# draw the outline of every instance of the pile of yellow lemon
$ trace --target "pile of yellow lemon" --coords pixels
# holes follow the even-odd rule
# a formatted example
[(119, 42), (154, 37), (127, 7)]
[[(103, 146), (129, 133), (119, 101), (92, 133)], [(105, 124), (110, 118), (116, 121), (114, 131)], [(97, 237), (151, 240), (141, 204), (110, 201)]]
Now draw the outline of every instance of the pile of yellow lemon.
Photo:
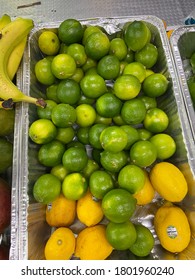
[[(38, 158), (40, 163), (48, 168), (49, 172), (39, 177), (34, 184), (33, 193), (36, 201), (46, 204), (46, 222), (55, 229), (46, 243), (45, 259), (64, 259), (79, 258), (83, 260), (109, 258), (113, 250), (125, 250), (139, 257), (144, 257), (150, 254), (155, 244), (155, 239), (150, 228), (131, 221), (137, 207), (142, 207), (159, 198), (163, 203), (154, 215), (154, 230), (161, 244), (169, 252), (178, 253), (185, 249), (190, 241), (190, 228), (185, 212), (175, 204), (184, 199), (188, 191), (187, 183), (183, 174), (175, 165), (168, 161), (176, 151), (175, 139), (167, 133), (169, 118), (165, 111), (158, 107), (157, 99), (166, 93), (169, 85), (168, 78), (163, 74), (154, 71), (159, 55), (158, 49), (153, 42), (151, 31), (144, 21), (127, 22), (117, 36), (109, 36), (103, 28), (98, 26), (83, 26), (77, 19), (65, 19), (55, 31), (43, 30), (38, 39), (38, 45), (44, 57), (35, 64), (35, 73), (38, 83), (45, 86), (46, 108), (37, 108), (38, 119), (29, 125), (29, 138), (39, 145)], [(80, 223), (79, 231), (75, 232), (74, 227), (75, 220)]]

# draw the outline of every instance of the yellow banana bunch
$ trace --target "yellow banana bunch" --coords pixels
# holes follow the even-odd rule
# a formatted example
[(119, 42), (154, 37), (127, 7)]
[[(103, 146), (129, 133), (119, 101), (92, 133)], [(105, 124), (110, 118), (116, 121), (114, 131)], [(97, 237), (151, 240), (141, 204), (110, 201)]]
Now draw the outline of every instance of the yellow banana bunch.
[(39, 99), (27, 96), (21, 91), (18, 88), (12, 81), (18, 68), (22, 58), (24, 51), (28, 35), (34, 25), (33, 21), (30, 19), (22, 18), (18, 18), (12, 21), (8, 15), (3, 15), (0, 19), (0, 81), (0, 98), (4, 101), (0, 101), (0, 107), (7, 109), (12, 105), (13, 107), (13, 102), (17, 102), (22, 101), (35, 104), (38, 106), (44, 107), (47, 105), (43, 99)]
[[(27, 37), (25, 37), (14, 49), (10, 55), (8, 62), (7, 69), (9, 78), (10, 78), (12, 81), (17, 71), (23, 56), (23, 55), (27, 40)], [(11, 18), (9, 15), (5, 14), (0, 18), (0, 33), (5, 26), (11, 22)]]

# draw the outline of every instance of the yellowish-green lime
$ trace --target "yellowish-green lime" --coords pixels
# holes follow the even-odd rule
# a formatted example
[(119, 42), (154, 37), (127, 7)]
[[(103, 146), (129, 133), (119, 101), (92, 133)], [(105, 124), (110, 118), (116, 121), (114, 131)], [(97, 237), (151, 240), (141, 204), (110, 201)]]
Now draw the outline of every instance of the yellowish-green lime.
[(100, 142), (102, 146), (103, 149), (111, 152), (116, 153), (121, 151), (126, 147), (128, 139), (126, 132), (121, 128), (113, 125), (106, 128), (101, 132), (100, 137)]
[(76, 63), (73, 57), (67, 54), (57, 54), (53, 59), (51, 63), (51, 70), (54, 76), (59, 79), (65, 79), (70, 77), (75, 73), (76, 69)]
[(67, 175), (62, 183), (62, 191), (64, 195), (67, 199), (73, 200), (77, 200), (84, 196), (87, 191), (88, 187), (88, 184), (86, 179), (79, 173), (75, 172)]
[(41, 33), (38, 39), (38, 45), (40, 49), (44, 54), (49, 55), (56, 55), (58, 53), (60, 46), (60, 41), (57, 35), (57, 34), (52, 31), (48, 30), (46, 30)]
[(34, 142), (37, 144), (43, 144), (48, 143), (54, 139), (56, 137), (57, 133), (57, 129), (51, 120), (45, 119), (38, 119), (31, 124), (29, 128), (29, 136), (33, 142)]
[(138, 78), (141, 84), (143, 82), (146, 76), (146, 69), (144, 65), (142, 63), (138, 62), (132, 62), (128, 64), (127, 64), (124, 69), (123, 72), (124, 76), (126, 74), (130, 74)]
[(113, 87), (115, 95), (122, 100), (129, 100), (137, 96), (139, 93), (141, 89), (141, 84), (138, 78), (132, 75), (128, 74), (124, 75), (123, 75), (117, 78), (115, 82)]

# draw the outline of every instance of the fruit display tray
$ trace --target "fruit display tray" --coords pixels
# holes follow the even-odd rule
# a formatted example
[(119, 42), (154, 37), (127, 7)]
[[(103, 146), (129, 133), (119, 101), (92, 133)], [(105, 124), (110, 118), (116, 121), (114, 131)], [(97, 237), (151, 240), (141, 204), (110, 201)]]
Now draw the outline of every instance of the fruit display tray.
[(170, 40), (171, 47), (175, 62), (181, 88), (182, 94), (188, 115), (189, 121), (191, 126), (194, 139), (195, 139), (195, 112), (187, 83), (187, 81), (193, 74), (192, 69), (190, 65), (190, 58), (193, 52), (195, 52), (195, 26), (181, 26), (177, 28), (176, 28), (172, 34)]
[[(13, 169), (14, 175), (12, 185), (13, 200), (12, 205), (11, 242), (10, 259), (20, 259), (38, 260), (44, 259), (44, 246), (52, 230), (47, 224), (45, 220), (45, 206), (35, 201), (32, 194), (32, 190), (34, 183), (38, 177), (46, 172), (46, 168), (41, 165), (37, 159), (38, 146), (30, 141), (28, 134), (29, 125), (37, 118), (36, 107), (37, 106), (25, 103), (16, 105), (15, 132)], [(176, 70), (173, 62), (173, 58), (163, 23), (160, 19), (154, 16), (132, 16), (128, 17), (100, 18), (80, 20), (82, 24), (102, 26), (110, 34), (120, 32), (124, 24), (136, 20), (141, 20), (145, 22), (151, 31), (154, 44), (158, 47), (159, 53), (159, 58), (154, 71), (163, 73), (169, 81), (169, 87), (166, 94), (158, 98), (158, 106), (167, 113), (170, 123), (167, 131), (175, 140), (178, 149), (170, 161), (180, 168), (186, 178), (189, 187), (189, 191), (187, 195), (180, 205), (188, 214), (191, 226), (195, 229), (194, 219), (191, 219), (194, 210), (195, 200), (195, 158), (194, 143), (186, 109), (179, 84)], [(40, 32), (44, 29), (50, 29), (57, 28), (61, 22), (48, 23), (35, 25), (29, 36), (28, 45), (25, 51), (22, 65), (18, 73), (17, 81), (18, 87), (22, 89), (25, 94), (36, 97), (44, 97), (44, 90), (36, 80), (34, 73), (34, 67), (36, 62), (42, 57), (37, 42)], [(144, 207), (137, 207), (135, 214), (132, 219), (140, 222), (147, 226), (155, 236), (155, 246), (151, 253), (146, 259), (170, 259), (170, 253), (166, 252), (161, 246), (154, 232), (153, 221), (154, 214), (156, 210), (162, 202), (160, 198), (156, 197), (151, 203)], [(135, 256), (131, 256), (125, 251), (113, 251), (108, 259), (126, 259), (135, 258)], [(195, 255), (190, 248), (190, 243), (187, 253), (184, 252), (180, 257), (186, 259), (195, 259)], [(77, 220), (71, 227), (75, 233), (78, 232), (81, 226)], [(172, 255), (172, 259), (179, 257)]]

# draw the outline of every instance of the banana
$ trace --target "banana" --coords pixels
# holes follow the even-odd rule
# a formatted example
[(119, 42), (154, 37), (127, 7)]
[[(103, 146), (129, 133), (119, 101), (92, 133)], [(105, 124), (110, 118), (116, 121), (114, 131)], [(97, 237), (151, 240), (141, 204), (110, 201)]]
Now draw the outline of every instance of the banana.
[[(27, 35), (14, 49), (10, 55), (8, 62), (7, 69), (9, 78), (10, 78), (12, 81), (17, 71), (23, 56), (23, 55), (27, 40)], [(8, 24), (11, 22), (11, 18), (9, 15), (5, 14), (0, 18), (0, 31)]]
[(18, 102), (22, 101), (34, 104), (38, 106), (45, 107), (46, 103), (43, 99), (39, 99), (27, 96), (13, 83), (9, 77), (7, 69), (8, 61), (11, 54), (15, 47), (26, 37), (27, 37), (30, 31), (34, 25), (33, 20), (24, 18), (17, 18), (8, 24), (1, 30), (0, 35), (0, 55), (1, 53), (0, 60), (0, 98), (6, 101), (1, 103), (4, 108), (7, 99), (12, 99), (13, 102)]
[(22, 40), (14, 49), (10, 55), (8, 61), (7, 68), (8, 76), (12, 81), (18, 69), (23, 56), (24, 51), (26, 46), (27, 40), (27, 36), (22, 39)]
[(8, 24), (11, 22), (11, 17), (9, 15), (5, 14), (0, 18), (0, 31)]

